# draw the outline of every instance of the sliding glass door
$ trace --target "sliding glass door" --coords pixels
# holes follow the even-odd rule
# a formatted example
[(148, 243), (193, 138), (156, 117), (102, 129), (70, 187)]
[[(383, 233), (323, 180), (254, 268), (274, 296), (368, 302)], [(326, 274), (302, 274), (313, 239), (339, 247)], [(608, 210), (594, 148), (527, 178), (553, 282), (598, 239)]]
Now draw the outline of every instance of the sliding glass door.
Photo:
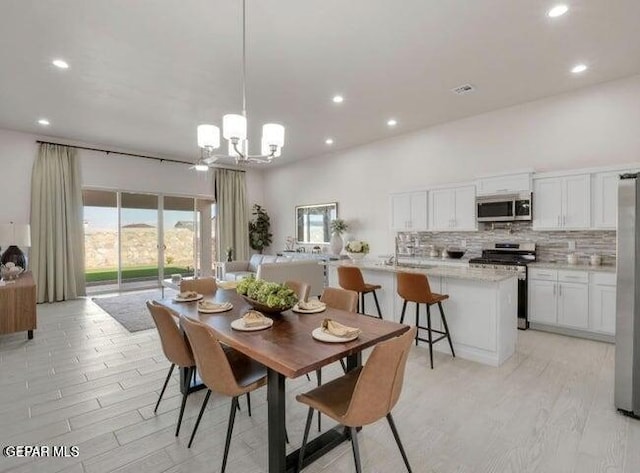
[(189, 197), (167, 196), (152, 194), (84, 189), (83, 193), (84, 205), (86, 278), (88, 293), (159, 287), (163, 279), (169, 278), (173, 274), (179, 274), (184, 277), (209, 273), (201, 268), (211, 268), (211, 201)]

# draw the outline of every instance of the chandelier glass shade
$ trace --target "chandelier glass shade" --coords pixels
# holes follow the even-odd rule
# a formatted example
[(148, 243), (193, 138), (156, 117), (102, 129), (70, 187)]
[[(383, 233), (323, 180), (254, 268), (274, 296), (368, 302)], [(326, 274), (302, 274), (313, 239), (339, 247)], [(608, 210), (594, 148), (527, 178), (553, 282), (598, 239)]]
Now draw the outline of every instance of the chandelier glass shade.
[(211, 164), (220, 158), (234, 158), (237, 164), (250, 162), (255, 163), (270, 163), (274, 157), (280, 156), (284, 143), (285, 127), (276, 123), (263, 124), (260, 155), (250, 155), (248, 142), (246, 104), (246, 0), (243, 0), (242, 23), (243, 45), (242, 64), (242, 97), (243, 103), (242, 114), (227, 114), (222, 117), (222, 137), (228, 141), (228, 154), (224, 155), (216, 154), (216, 150), (221, 147), (220, 128), (211, 124), (202, 124), (197, 127), (197, 142), (201, 152), (201, 158), (195, 166), (197, 170), (206, 170), (205, 166)]

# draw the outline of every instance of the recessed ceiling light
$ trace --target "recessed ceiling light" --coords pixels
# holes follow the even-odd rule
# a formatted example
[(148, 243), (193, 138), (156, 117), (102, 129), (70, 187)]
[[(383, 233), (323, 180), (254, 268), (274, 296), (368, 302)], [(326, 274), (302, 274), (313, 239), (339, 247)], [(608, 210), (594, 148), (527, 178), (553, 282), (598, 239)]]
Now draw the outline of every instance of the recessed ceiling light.
[(328, 145), (332, 145), (334, 142), (335, 141), (331, 138), (327, 138), (325, 141), (326, 144)]
[(390, 127), (393, 127), (397, 125), (397, 120), (392, 118), (387, 121), (387, 125)]
[(52, 63), (53, 65), (61, 69), (67, 69), (69, 68), (69, 64), (65, 61), (61, 59), (56, 59), (52, 61)]
[(547, 13), (548, 17), (555, 18), (564, 15), (568, 10), (569, 9), (567, 5), (563, 4), (559, 4), (550, 9)]
[(332, 99), (333, 102), (336, 103), (342, 103), (344, 100), (343, 96), (339, 95), (335, 95)]
[(579, 64), (575, 66), (571, 69), (571, 71), (572, 73), (577, 74), (581, 73), (587, 70), (587, 65), (583, 64)]
[(42, 125), (43, 126), (49, 126), (50, 124), (49, 120), (46, 119), (46, 118), (42, 118), (38, 120), (38, 124)]

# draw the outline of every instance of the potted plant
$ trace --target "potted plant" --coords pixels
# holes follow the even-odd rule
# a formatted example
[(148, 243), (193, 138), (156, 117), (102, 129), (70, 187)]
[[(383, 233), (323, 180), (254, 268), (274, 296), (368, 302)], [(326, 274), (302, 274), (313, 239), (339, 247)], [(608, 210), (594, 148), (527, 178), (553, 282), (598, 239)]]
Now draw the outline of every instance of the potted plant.
[(254, 204), (252, 213), (254, 217), (249, 223), (249, 239), (250, 247), (260, 253), (271, 244), (273, 235), (270, 231), (270, 218), (266, 211), (259, 204)]
[(336, 218), (330, 222), (330, 227), (332, 234), (330, 241), (330, 245), (331, 253), (337, 255), (342, 251), (343, 245), (343, 241), (341, 235), (348, 229), (348, 225), (345, 220)]
[(354, 261), (358, 261), (364, 258), (365, 255), (369, 253), (369, 245), (367, 242), (359, 240), (352, 240), (347, 243), (345, 248), (350, 258)]

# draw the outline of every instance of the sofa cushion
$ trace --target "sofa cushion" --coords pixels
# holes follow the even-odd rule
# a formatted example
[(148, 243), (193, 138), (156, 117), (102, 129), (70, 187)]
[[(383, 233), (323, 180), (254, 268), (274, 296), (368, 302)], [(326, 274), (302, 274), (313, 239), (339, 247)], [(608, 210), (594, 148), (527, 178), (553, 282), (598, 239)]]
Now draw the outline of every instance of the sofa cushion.
[(286, 256), (284, 255), (282, 256), (277, 256), (275, 260), (276, 263), (288, 262), (293, 260), (294, 259), (290, 256)]
[(250, 258), (248, 266), (248, 271), (255, 272), (257, 271), (258, 267), (261, 263), (263, 258), (263, 254), (253, 254)]
[(272, 282), (283, 283), (288, 280), (304, 282), (310, 285), (310, 296), (317, 296), (321, 295), (325, 285), (324, 272), (324, 267), (314, 260), (302, 260), (298, 261), (294, 261), (278, 263), (271, 263), (261, 264), (255, 278), (266, 280)]
[(261, 264), (266, 263), (272, 263), (276, 262), (277, 258), (277, 256), (273, 255), (264, 255), (261, 261)]
[(245, 278), (251, 276), (255, 276), (255, 273), (250, 271), (233, 271), (231, 272), (226, 272), (224, 276), (225, 280), (230, 281), (237, 281)]

